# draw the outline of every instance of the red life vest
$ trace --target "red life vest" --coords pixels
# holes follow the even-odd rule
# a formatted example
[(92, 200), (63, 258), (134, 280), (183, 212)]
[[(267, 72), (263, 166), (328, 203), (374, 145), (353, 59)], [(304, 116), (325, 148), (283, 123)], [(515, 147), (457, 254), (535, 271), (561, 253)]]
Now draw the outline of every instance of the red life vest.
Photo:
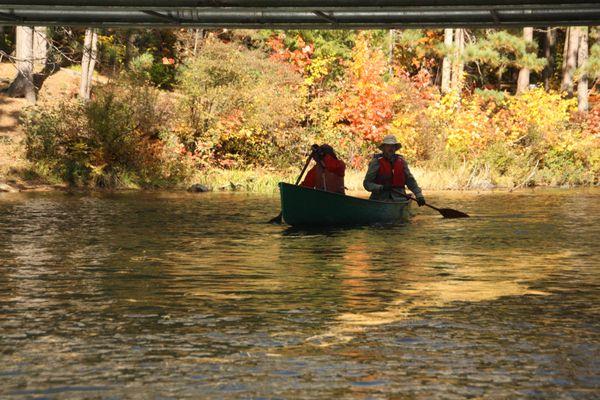
[(316, 189), (325, 190), (331, 192), (345, 194), (344, 181), (344, 177), (339, 175), (322, 168), (319, 164), (316, 167), (316, 174), (315, 178), (316, 182), (315, 187)]
[(323, 158), (322, 165), (319, 161), (310, 169), (301, 186), (343, 194), (345, 193), (344, 182), (345, 168), (345, 164), (343, 161), (336, 159), (329, 155), (327, 155)]
[(391, 162), (381, 154), (374, 156), (378, 159), (379, 165), (379, 169), (375, 179), (375, 183), (383, 185), (390, 185), (393, 187), (404, 188), (406, 182), (404, 170), (404, 162), (402, 158), (398, 156), (395, 157), (393, 163), (393, 168)]

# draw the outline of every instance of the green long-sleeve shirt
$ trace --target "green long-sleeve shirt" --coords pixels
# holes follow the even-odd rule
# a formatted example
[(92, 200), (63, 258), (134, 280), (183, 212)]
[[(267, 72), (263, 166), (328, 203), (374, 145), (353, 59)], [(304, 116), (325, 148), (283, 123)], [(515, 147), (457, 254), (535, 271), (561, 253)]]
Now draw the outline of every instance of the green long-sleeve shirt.
[[(376, 200), (389, 201), (390, 199), (393, 201), (401, 201), (405, 202), (408, 200), (400, 195), (390, 191), (384, 191), (382, 185), (375, 182), (379, 168), (379, 162), (377, 157), (373, 157), (369, 164), (367, 172), (363, 181), (364, 188), (371, 193), (370, 199)], [(405, 179), (405, 185), (413, 192), (416, 197), (423, 197), (422, 192), (410, 170), (406, 161), (400, 155), (399, 157), (403, 160)], [(405, 194), (405, 188), (395, 189)]]

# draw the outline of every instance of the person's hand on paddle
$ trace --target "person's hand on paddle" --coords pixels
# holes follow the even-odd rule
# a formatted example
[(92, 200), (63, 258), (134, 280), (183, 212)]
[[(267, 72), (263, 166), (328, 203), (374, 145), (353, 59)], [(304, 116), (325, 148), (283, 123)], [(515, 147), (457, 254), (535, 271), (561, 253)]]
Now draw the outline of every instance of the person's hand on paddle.
[(418, 197), (416, 197), (416, 201), (419, 207), (426, 205), (426, 201), (424, 197), (422, 196)]

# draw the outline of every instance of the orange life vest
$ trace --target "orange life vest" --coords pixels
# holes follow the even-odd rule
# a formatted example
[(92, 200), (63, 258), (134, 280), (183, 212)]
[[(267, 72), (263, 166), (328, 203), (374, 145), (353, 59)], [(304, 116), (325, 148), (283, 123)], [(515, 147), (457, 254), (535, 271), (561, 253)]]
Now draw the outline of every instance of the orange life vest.
[(378, 159), (379, 167), (377, 175), (375, 179), (375, 183), (383, 185), (390, 185), (397, 188), (404, 188), (406, 182), (404, 170), (404, 162), (402, 158), (398, 156), (394, 156), (393, 164), (381, 154), (374, 156)]

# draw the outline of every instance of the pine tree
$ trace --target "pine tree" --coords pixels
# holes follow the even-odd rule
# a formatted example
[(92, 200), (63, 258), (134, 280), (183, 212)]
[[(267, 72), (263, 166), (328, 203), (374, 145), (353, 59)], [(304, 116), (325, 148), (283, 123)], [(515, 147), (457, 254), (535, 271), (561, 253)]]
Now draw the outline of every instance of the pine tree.
[(474, 62), (485, 65), (496, 73), (498, 89), (501, 89), (504, 73), (510, 68), (527, 68), (529, 71), (538, 72), (542, 70), (546, 64), (546, 58), (538, 58), (537, 53), (537, 43), (532, 41), (528, 42), (522, 37), (513, 35), (505, 31), (495, 31), (486, 35), (486, 37), (471, 44), (465, 49), (465, 57), (468, 62)]
[(465, 47), (465, 29), (456, 29), (454, 36), (454, 51), (452, 67), (451, 85), (454, 90), (460, 90), (462, 86), (464, 69), (464, 64), (463, 55)]
[(573, 95), (573, 87), (574, 75), (577, 64), (577, 55), (578, 51), (580, 30), (576, 27), (568, 27), (565, 41), (565, 45), (563, 67), (563, 75), (562, 79), (561, 90), (566, 91), (570, 97)]
[(556, 59), (555, 55), (556, 49), (556, 29), (554, 28), (548, 27), (545, 33), (544, 40), (544, 57), (546, 58), (547, 62), (543, 72), (544, 87), (546, 91), (550, 90), (551, 79), (554, 73), (554, 64)]

